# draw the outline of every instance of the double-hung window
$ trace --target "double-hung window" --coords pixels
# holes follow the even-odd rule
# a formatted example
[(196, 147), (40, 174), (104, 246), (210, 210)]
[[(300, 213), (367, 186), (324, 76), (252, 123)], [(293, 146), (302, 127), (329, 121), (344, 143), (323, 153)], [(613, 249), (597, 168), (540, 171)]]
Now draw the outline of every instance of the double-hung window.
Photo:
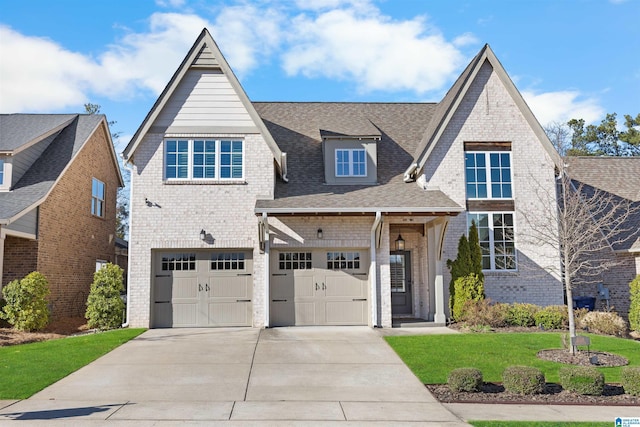
[(466, 185), (467, 199), (508, 199), (512, 198), (511, 158), (511, 152), (483, 152), (467, 151), (465, 155)]
[(215, 181), (234, 180), (240, 180), (244, 178), (244, 144), (242, 140), (226, 139), (211, 139), (207, 138), (197, 139), (166, 139), (165, 144), (165, 180), (211, 180)]
[(503, 270), (512, 271), (516, 270), (516, 257), (514, 223), (514, 212), (484, 212), (482, 213), (468, 213), (468, 226), (471, 226), (472, 221), (475, 221), (482, 253), (482, 266), (483, 270)]
[(366, 153), (365, 149), (335, 149), (335, 173), (336, 177), (363, 177), (367, 175), (366, 166)]
[(99, 180), (93, 177), (92, 182), (92, 189), (91, 210), (91, 214), (99, 217), (104, 218), (105, 214), (105, 184)]

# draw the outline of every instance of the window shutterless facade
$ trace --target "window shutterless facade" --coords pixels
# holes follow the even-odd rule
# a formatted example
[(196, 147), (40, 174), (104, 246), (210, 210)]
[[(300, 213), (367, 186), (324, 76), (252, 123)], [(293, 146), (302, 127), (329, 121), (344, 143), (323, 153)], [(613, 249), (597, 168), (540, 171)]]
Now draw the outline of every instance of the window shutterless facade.
[(236, 180), (244, 179), (244, 141), (236, 139), (166, 139), (165, 144), (165, 180), (208, 180), (213, 181)]
[(105, 214), (105, 184), (99, 180), (93, 177), (92, 182), (92, 189), (91, 210), (91, 214), (99, 217), (104, 218)]
[(362, 177), (367, 176), (366, 165), (366, 153), (365, 149), (335, 149), (335, 173), (336, 177)]
[(509, 199), (513, 197), (512, 192), (511, 159), (511, 152), (485, 152), (467, 151), (465, 154), (466, 190), (468, 199)]
[(482, 253), (482, 270), (511, 271), (517, 270), (517, 264), (515, 242), (515, 235), (514, 212), (487, 212), (475, 213), (467, 213), (468, 225), (469, 228), (474, 220), (476, 224)]

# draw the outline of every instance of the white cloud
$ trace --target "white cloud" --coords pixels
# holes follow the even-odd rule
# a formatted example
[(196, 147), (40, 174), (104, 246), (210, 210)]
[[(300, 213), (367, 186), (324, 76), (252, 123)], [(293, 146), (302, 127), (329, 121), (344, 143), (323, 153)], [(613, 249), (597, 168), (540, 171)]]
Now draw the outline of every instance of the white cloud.
[(464, 61), (464, 57), (454, 44), (445, 40), (441, 33), (428, 25), (424, 17), (417, 17), (411, 20), (394, 21), (373, 9), (366, 13), (352, 9), (341, 9), (321, 13), (314, 17), (300, 15), (293, 20), (289, 49), (283, 56), (283, 67), (289, 75), (301, 74), (308, 77), (327, 77), (354, 81), (361, 91), (384, 90), (391, 91), (410, 90), (420, 93), (439, 89), (451, 80)]
[(580, 119), (584, 119), (586, 123), (592, 123), (598, 121), (606, 114), (604, 109), (595, 98), (584, 98), (579, 91), (563, 91), (540, 93), (535, 93), (532, 91), (522, 91), (523, 96), (540, 123), (544, 126), (552, 122), (566, 122), (573, 118)]

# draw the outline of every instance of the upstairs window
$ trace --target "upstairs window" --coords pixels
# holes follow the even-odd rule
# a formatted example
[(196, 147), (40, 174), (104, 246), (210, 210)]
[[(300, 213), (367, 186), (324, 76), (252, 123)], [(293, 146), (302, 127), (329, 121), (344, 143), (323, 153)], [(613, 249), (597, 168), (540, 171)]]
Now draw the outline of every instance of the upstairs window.
[(367, 175), (366, 166), (366, 154), (365, 149), (335, 149), (335, 171), (336, 177), (363, 177)]
[(0, 187), (3, 186), (4, 182), (4, 160), (0, 159)]
[(465, 152), (466, 183), (467, 199), (497, 199), (504, 198), (508, 199), (512, 198), (511, 159), (511, 152)]
[(242, 140), (213, 139), (170, 139), (165, 141), (165, 180), (210, 180), (214, 181), (233, 180), (239, 180), (244, 178), (244, 152)]
[(91, 210), (91, 214), (99, 217), (104, 218), (105, 214), (105, 184), (98, 179), (92, 178), (92, 189)]

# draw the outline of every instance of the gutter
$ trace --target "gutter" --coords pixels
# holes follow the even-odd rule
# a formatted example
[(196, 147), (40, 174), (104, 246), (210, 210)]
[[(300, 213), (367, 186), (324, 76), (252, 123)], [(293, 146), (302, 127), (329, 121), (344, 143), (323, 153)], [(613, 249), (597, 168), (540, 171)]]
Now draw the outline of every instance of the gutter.
[(422, 207), (390, 207), (386, 208), (376, 207), (364, 207), (342, 208), (327, 208), (323, 207), (303, 208), (255, 208), (254, 212), (257, 216), (266, 213), (271, 215), (302, 214), (347, 214), (351, 213), (360, 214), (375, 214), (379, 212), (390, 213), (400, 213), (409, 215), (414, 214), (430, 214), (439, 213), (449, 215), (456, 215), (461, 212), (464, 212), (464, 208), (451, 206), (451, 207), (430, 208)]
[(416, 170), (418, 169), (418, 163), (414, 163), (409, 166), (409, 168), (405, 171), (403, 179), (405, 183), (409, 183), (415, 181)]
[(377, 308), (377, 265), (376, 261), (377, 233), (377, 229), (381, 226), (382, 220), (381, 212), (377, 211), (371, 230), (370, 245), (371, 248), (370, 253), (371, 258), (370, 269), (371, 272), (369, 276), (370, 277), (371, 295), (371, 320), (373, 328), (379, 327)]
[[(120, 326), (123, 328), (129, 327), (130, 314), (131, 306), (131, 294), (130, 290), (131, 276), (131, 269), (129, 265), (129, 261), (127, 259), (127, 284), (126, 293), (127, 297), (126, 306), (126, 321)], [(132, 218), (133, 203), (131, 202), (132, 198), (132, 182), (130, 181), (129, 208), (129, 218)], [(123, 163), (124, 168), (127, 169), (133, 176), (133, 165), (127, 162), (123, 155), (123, 160), (125, 160)], [(130, 225), (129, 230), (129, 240), (131, 243), (131, 232), (132, 228)]]

